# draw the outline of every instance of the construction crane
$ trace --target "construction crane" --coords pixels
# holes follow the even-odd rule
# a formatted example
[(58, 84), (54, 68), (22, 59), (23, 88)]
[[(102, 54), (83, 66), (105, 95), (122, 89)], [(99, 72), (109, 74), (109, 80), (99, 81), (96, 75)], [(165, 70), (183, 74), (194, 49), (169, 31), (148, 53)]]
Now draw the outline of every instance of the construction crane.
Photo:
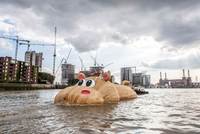
[(64, 60), (66, 65), (67, 64), (69, 57), (71, 53), (72, 48), (71, 48), (67, 56), (67, 58), (62, 58), (60, 63), (59, 66), (58, 66), (55, 74), (57, 74), (59, 70), (59, 69), (61, 66)]
[(55, 26), (54, 37), (54, 48), (53, 61), (53, 74), (55, 77), (55, 70), (56, 56), (56, 40), (57, 28)]
[(27, 46), (27, 51), (31, 50), (30, 49), (30, 46), (54, 46), (54, 44), (47, 44), (43, 43), (45, 44), (33, 43), (19, 43), (19, 45), (23, 45)]
[(105, 67), (103, 64), (104, 69), (105, 68), (115, 63), (111, 62), (111, 63), (105, 65)]
[(95, 57), (91, 55), (91, 52), (90, 55), (91, 58), (94, 62), (94, 66), (99, 66), (99, 64), (97, 62), (97, 51)]
[(16, 41), (15, 55), (15, 59), (17, 60), (18, 51), (18, 47), (19, 43), (24, 42), (29, 43), (30, 41), (29, 40), (19, 39), (19, 36), (0, 36), (0, 38), (10, 40)]
[(80, 56), (79, 54), (79, 59), (81, 63), (81, 71), (85, 70), (85, 69), (84, 65), (83, 60)]
[[(55, 44), (46, 44), (44, 43), (44, 44), (39, 44), (39, 43), (30, 43), (31, 42), (23, 43), (21, 42), (21, 43), (19, 43), (19, 45), (27, 45), (27, 51), (29, 51), (30, 50), (30, 46), (48, 46), (48, 47), (54, 47), (54, 49), (55, 49)], [(54, 55), (53, 55), (53, 64), (55, 62)], [(53, 69), (53, 75), (55, 75), (55, 73)], [(54, 50), (55, 51), (55, 50)]]
[(36, 43), (34, 44), (29, 42), (31, 41), (26, 40), (26, 43), (22, 42), (16, 44), (23, 45), (27, 45), (27, 51), (31, 50), (30, 49), (31, 44), (32, 45), (39, 46), (50, 46), (54, 47), (53, 62), (53, 72), (52, 70), (54, 77), (55, 75), (55, 69), (56, 55), (56, 37), (57, 29), (55, 26), (55, 38), (54, 36), (55, 39), (54, 44), (49, 44), (44, 43), (42, 44)]

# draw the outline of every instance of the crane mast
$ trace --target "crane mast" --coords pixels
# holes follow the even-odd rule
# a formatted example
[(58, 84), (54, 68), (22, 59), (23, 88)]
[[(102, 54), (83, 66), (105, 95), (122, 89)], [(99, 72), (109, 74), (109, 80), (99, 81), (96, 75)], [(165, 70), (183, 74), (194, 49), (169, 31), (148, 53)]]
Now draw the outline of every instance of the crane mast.
[(53, 36), (55, 36), (54, 40), (55, 38), (54, 44), (55, 44), (54, 48), (53, 61), (53, 74), (55, 77), (55, 69), (56, 55), (56, 38), (57, 28), (55, 26), (55, 35)]
[(19, 36), (12, 36), (14, 37), (8, 36), (0, 36), (0, 38), (11, 40), (16, 41), (15, 55), (15, 59), (17, 60), (18, 56), (17, 58), (18, 54), (18, 47), (20, 42), (25, 42), (29, 43), (29, 40), (19, 39)]

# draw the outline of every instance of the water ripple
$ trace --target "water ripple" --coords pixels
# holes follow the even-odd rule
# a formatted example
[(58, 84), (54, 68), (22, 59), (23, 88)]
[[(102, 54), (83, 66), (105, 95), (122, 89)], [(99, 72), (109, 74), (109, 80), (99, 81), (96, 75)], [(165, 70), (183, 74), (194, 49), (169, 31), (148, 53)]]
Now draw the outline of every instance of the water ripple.
[(53, 104), (53, 99), (59, 90), (48, 90), (26, 91), (12, 91), (0, 92), (0, 133), (45, 133), (60, 134), (64, 133), (77, 134), (111, 134), (120, 133), (124, 134), (141, 133), (150, 133), (154, 134), (159, 133), (168, 133), (172, 134), (185, 133), (200, 133), (199, 113), (200, 111), (200, 89), (149, 89), (150, 94), (141, 96), (134, 100), (124, 101), (118, 104), (98, 106), (69, 107), (63, 106), (57, 106)]

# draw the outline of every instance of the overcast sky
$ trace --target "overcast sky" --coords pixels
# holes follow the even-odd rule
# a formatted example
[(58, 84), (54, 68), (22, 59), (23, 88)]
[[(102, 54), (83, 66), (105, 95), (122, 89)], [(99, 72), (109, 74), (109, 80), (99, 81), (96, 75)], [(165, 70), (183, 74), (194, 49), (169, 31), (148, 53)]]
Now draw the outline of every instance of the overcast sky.
[[(116, 77), (119, 80), (120, 67), (127, 66), (137, 66), (137, 70), (151, 74), (153, 84), (159, 80), (159, 71), (167, 72), (169, 78), (177, 78), (181, 77), (181, 69), (191, 69), (191, 74), (195, 82), (195, 76), (200, 76), (199, 70), (200, 66), (200, 47), (199, 43), (200, 33), (200, 0), (110, 0), (0, 0), (0, 35), (18, 35), (22, 38), (29, 39), (33, 42), (35, 41), (52, 43), (54, 39), (54, 26), (57, 26), (57, 42), (58, 46), (57, 53), (57, 67), (62, 57), (67, 57), (70, 48), (73, 48), (68, 62), (76, 65), (76, 71), (80, 70), (81, 66), (78, 56), (82, 57), (85, 67), (89, 67), (93, 62), (89, 55), (97, 56), (97, 63), (106, 65), (112, 62), (114, 63), (105, 69), (110, 70)], [(52, 48), (38, 47), (30, 47), (33, 50), (39, 51), (44, 53), (44, 71), (52, 71), (52, 58), (53, 52)], [(5, 55), (14, 56), (14, 50), (15, 46), (13, 42), (0, 39), (0, 57)], [(24, 56), (25, 47), (20, 46), (19, 55), (19, 59), (23, 60)]]

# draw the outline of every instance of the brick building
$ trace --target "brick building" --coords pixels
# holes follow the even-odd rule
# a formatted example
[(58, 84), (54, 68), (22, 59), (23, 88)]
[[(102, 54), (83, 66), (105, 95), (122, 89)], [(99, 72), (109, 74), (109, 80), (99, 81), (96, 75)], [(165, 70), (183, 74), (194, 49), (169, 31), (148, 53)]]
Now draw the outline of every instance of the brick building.
[(31, 83), (37, 83), (38, 73), (38, 66), (33, 66), (26, 62), (22, 61), (17, 61), (13, 59), (10, 57), (0, 57), (0, 82), (14, 82)]

